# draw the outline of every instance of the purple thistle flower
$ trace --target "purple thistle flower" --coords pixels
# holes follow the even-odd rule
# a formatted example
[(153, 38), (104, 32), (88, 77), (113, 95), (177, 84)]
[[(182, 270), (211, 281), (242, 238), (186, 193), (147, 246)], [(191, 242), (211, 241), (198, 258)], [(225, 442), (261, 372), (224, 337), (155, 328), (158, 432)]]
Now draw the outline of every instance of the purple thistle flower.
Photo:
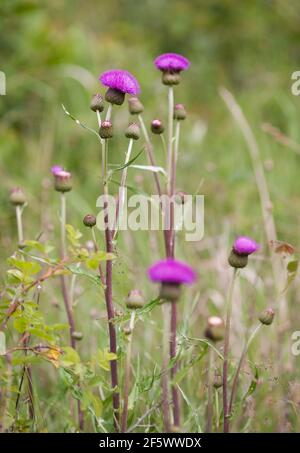
[(100, 75), (99, 79), (103, 85), (115, 90), (117, 90), (123, 93), (127, 93), (135, 96), (140, 92), (140, 88), (138, 83), (134, 76), (130, 73), (128, 71), (115, 69), (117, 70), (110, 70), (106, 71)]
[(196, 279), (196, 275), (192, 268), (188, 265), (184, 263), (174, 259), (169, 258), (167, 259), (158, 261), (151, 266), (148, 270), (148, 275), (150, 279), (154, 282), (168, 283), (181, 284), (192, 284)]
[(237, 254), (243, 256), (247, 256), (257, 251), (260, 247), (254, 240), (248, 237), (244, 236), (239, 236), (235, 241), (233, 247), (233, 251)]
[(54, 176), (60, 172), (64, 170), (63, 169), (62, 167), (58, 165), (54, 165), (51, 169), (51, 171)]
[(154, 61), (155, 66), (160, 70), (164, 72), (180, 72), (184, 70), (187, 70), (190, 64), (189, 60), (183, 56), (179, 54), (173, 53), (166, 53), (157, 57)]

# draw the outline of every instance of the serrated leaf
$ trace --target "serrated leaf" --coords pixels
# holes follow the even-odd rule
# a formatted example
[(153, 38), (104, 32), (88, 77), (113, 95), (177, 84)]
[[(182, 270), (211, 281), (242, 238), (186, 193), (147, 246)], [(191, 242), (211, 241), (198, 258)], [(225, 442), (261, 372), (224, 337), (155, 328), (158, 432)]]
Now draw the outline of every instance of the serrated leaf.
[(66, 367), (78, 364), (80, 363), (80, 358), (76, 350), (75, 350), (71, 347), (63, 347), (62, 350), (63, 354), (60, 359), (60, 362), (61, 366)]

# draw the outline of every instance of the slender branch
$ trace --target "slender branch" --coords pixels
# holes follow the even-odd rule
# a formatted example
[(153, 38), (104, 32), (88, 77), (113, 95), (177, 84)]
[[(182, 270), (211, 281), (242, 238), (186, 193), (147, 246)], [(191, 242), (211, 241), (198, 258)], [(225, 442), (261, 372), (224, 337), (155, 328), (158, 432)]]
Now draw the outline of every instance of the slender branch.
[(237, 272), (236, 268), (234, 270), (230, 285), (227, 300), (227, 309), (225, 330), (224, 347), (223, 375), (223, 406), (224, 428), (224, 432), (227, 433), (229, 432), (229, 418), (230, 416), (228, 404), (228, 359), (230, 336), (230, 329), (232, 309), (232, 303), (234, 286), (236, 278)]
[[(112, 296), (112, 260), (106, 260), (106, 276), (105, 281), (106, 285), (105, 290), (105, 297), (108, 321), (110, 348), (111, 353), (117, 354), (117, 348), (116, 329), (114, 323), (115, 311)], [(113, 406), (114, 418), (114, 425), (117, 433), (119, 430), (119, 415), (120, 399), (118, 387), (118, 369), (117, 360), (112, 360), (110, 363)], [(104, 219), (105, 225), (105, 233), (106, 253), (113, 253), (113, 243), (112, 232), (110, 228), (109, 215), (107, 170), (107, 166), (105, 163), (103, 178), (104, 205), (105, 215)], [(108, 144), (106, 139), (103, 145), (104, 150), (103, 155), (107, 164)], [(109, 106), (107, 114), (112, 111)]]
[(206, 423), (206, 432), (208, 433), (212, 432), (213, 410), (213, 379), (214, 353), (213, 348), (209, 348), (208, 356), (207, 371), (207, 378), (208, 398), (207, 402)]
[(170, 331), (170, 322), (171, 302), (164, 302), (162, 306), (163, 314), (163, 320), (164, 324), (163, 329), (163, 355), (161, 379), (162, 381), (162, 406), (164, 426), (164, 430), (166, 433), (170, 432), (170, 424), (169, 401), (169, 382), (168, 375), (169, 353)]
[(132, 346), (132, 340), (134, 328), (135, 320), (135, 310), (132, 310), (130, 319), (129, 328), (130, 333), (127, 337), (127, 344), (125, 362), (124, 390), (124, 403), (121, 422), (121, 432), (126, 432), (127, 428), (128, 406), (129, 395), (130, 379), (130, 368), (131, 364)]
[[(72, 305), (65, 275), (60, 276), (62, 294), (67, 317), (69, 326), (70, 340), (71, 347), (76, 350), (76, 340), (73, 334), (76, 331)], [(61, 255), (63, 261), (66, 257), (66, 198), (65, 193), (61, 192), (61, 211), (60, 215), (61, 231)], [(77, 402), (78, 413), (78, 417), (79, 429), (83, 431), (84, 425), (84, 417), (81, 408), (80, 399)]]
[(23, 230), (22, 217), (22, 207), (19, 205), (17, 205), (16, 208), (16, 216), (17, 224), (18, 236), (18, 240), (19, 244), (23, 242), (24, 238)]
[(262, 325), (260, 322), (255, 328), (249, 338), (244, 347), (239, 361), (238, 366), (235, 373), (233, 382), (232, 387), (231, 396), (228, 411), (230, 415), (232, 412), (233, 405), (235, 401), (238, 386), (238, 382), (241, 369), (244, 363), (247, 353), (252, 342)]

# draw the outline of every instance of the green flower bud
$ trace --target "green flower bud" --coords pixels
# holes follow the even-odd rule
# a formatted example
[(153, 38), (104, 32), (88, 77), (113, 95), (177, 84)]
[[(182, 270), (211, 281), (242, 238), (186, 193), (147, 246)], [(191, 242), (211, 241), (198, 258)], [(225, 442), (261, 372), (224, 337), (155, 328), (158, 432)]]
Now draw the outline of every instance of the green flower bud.
[(225, 331), (225, 328), (223, 320), (219, 317), (215, 316), (212, 316), (208, 318), (207, 326), (205, 332), (205, 334), (206, 338), (215, 342), (223, 340)]
[(245, 268), (248, 262), (248, 256), (246, 255), (241, 255), (237, 254), (234, 250), (232, 250), (228, 259), (228, 263), (231, 264), (229, 265), (235, 268)]
[(88, 227), (94, 227), (96, 224), (96, 217), (92, 214), (87, 214), (83, 219), (83, 224)]
[(108, 88), (108, 89), (105, 95), (105, 100), (110, 103), (113, 104), (117, 105), (121, 105), (124, 103), (125, 97), (125, 93), (120, 91), (116, 89)]
[(144, 304), (144, 299), (142, 295), (141, 291), (137, 290), (138, 289), (134, 289), (129, 292), (129, 293), (126, 300), (126, 304), (127, 308), (131, 309), (135, 309), (142, 308)]
[(213, 386), (217, 389), (223, 386), (223, 382), (222, 375), (216, 373), (214, 376), (213, 382)]
[(172, 283), (162, 282), (160, 290), (160, 294), (159, 296), (162, 300), (163, 301), (177, 302), (179, 300), (181, 293), (181, 285), (177, 283)]
[(83, 338), (83, 333), (81, 332), (76, 331), (72, 332), (72, 338), (78, 341), (81, 341)]
[(63, 170), (59, 172), (54, 174), (54, 178), (55, 190), (63, 193), (72, 190), (72, 188), (71, 173)]
[(162, 73), (162, 84), (170, 86), (177, 85), (179, 84), (181, 80), (181, 76), (179, 72), (170, 72), (166, 71)]
[(91, 100), (90, 105), (91, 111), (92, 109), (95, 113), (97, 111), (101, 112), (105, 109), (104, 108), (103, 98), (101, 94), (97, 93), (98, 94), (94, 94)]
[(25, 194), (24, 193), (22, 189), (18, 187), (16, 187), (11, 190), (9, 199), (12, 205), (17, 206), (21, 206), (25, 204), (26, 200)]
[(186, 112), (185, 108), (183, 104), (176, 104), (174, 108), (174, 119), (179, 120), (185, 120), (186, 118)]
[(135, 114), (139, 114), (143, 112), (144, 108), (144, 107), (140, 100), (136, 97), (130, 97), (128, 100), (128, 105), (130, 114), (134, 115)]
[(103, 121), (99, 130), (99, 134), (102, 139), (108, 139), (113, 137), (113, 127), (111, 122), (109, 121)]
[(151, 129), (152, 133), (157, 134), (162, 134), (164, 132), (164, 128), (163, 124), (160, 119), (156, 119), (152, 121), (151, 125)]
[(130, 139), (138, 140), (140, 137), (140, 128), (138, 124), (136, 123), (130, 123), (125, 132), (125, 136)]
[(275, 314), (275, 312), (272, 308), (268, 308), (261, 312), (261, 313), (259, 316), (259, 320), (262, 324), (267, 325), (271, 325), (273, 322)]

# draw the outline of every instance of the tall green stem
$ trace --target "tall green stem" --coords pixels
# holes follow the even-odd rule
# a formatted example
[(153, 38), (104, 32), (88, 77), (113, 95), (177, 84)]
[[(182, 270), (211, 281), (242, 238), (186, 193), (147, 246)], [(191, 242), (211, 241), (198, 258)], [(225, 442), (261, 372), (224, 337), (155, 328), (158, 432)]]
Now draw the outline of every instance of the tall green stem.
[(132, 340), (134, 328), (135, 320), (135, 310), (132, 310), (131, 315), (129, 326), (129, 334), (127, 337), (127, 344), (125, 362), (124, 388), (124, 403), (121, 422), (121, 432), (126, 432), (127, 428), (128, 405), (130, 385), (130, 368), (131, 364), (132, 346)]
[(24, 238), (23, 228), (22, 217), (22, 206), (18, 205), (16, 207), (16, 218), (17, 222), (18, 238), (18, 242), (21, 243), (23, 242)]
[(232, 303), (234, 286), (236, 278), (237, 273), (237, 269), (234, 270), (230, 285), (227, 299), (226, 320), (225, 330), (224, 347), (223, 375), (223, 406), (224, 428), (224, 433), (229, 433), (229, 419), (230, 417), (228, 401), (228, 357), (229, 351), (230, 333), (230, 329), (232, 310)]
[(207, 380), (208, 398), (207, 403), (206, 424), (206, 432), (208, 433), (212, 432), (213, 410), (213, 369), (214, 365), (213, 361), (214, 357), (214, 353), (213, 348), (210, 347), (209, 350), (208, 354), (207, 373)]
[(163, 347), (162, 370), (161, 376), (162, 382), (162, 409), (163, 413), (164, 429), (166, 433), (170, 432), (170, 423), (169, 400), (169, 383), (168, 374), (169, 354), (170, 332), (170, 322), (171, 302), (165, 302), (162, 304), (163, 316)]
[[(74, 337), (74, 333), (76, 330), (75, 326), (75, 322), (70, 294), (65, 275), (60, 275), (61, 285), (61, 289), (66, 312), (69, 326), (70, 338), (70, 343), (72, 348), (76, 350), (76, 341)], [(60, 192), (61, 198), (60, 220), (61, 234), (61, 258), (65, 259), (67, 254), (66, 249), (66, 196), (64, 192)], [(79, 429), (83, 431), (84, 425), (84, 417), (79, 399), (77, 403), (78, 413), (78, 417)]]
[(235, 373), (232, 388), (231, 395), (228, 412), (231, 414), (237, 391), (238, 383), (240, 372), (242, 367), (248, 351), (251, 344), (261, 327), (262, 325), (260, 322), (255, 328), (251, 334), (244, 347), (239, 361), (238, 366)]

